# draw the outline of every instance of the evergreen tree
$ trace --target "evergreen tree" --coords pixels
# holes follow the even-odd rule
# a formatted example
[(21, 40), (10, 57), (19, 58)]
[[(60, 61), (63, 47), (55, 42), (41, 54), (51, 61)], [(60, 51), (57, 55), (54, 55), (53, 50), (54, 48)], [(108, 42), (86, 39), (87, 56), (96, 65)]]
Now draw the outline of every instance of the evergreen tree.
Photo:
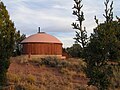
[[(104, 41), (104, 47), (105, 47), (107, 52), (105, 53), (108, 53), (107, 57), (109, 60), (110, 61), (119, 62), (120, 58), (120, 25), (118, 21), (112, 21), (112, 22), (107, 24), (109, 24), (108, 27), (107, 25), (108, 29), (104, 29), (106, 28), (106, 24), (107, 23), (103, 23), (99, 24), (95, 30), (95, 34), (99, 36), (97, 37), (101, 37)], [(104, 35), (103, 33), (104, 31)]]
[(82, 0), (74, 0), (75, 3), (73, 9), (72, 7), (73, 11), (73, 16), (74, 14), (77, 18), (76, 22), (74, 22), (72, 23), (73, 29), (74, 29), (78, 30), (76, 32), (76, 37), (73, 39), (77, 40), (75, 41), (80, 44), (83, 49), (86, 47), (87, 41), (87, 33), (85, 28), (84, 26), (84, 30), (82, 26), (83, 26), (83, 22), (85, 19), (84, 18), (84, 14), (82, 10), (81, 10), (83, 6), (82, 3), (81, 5)]
[(2, 1), (0, 1), (0, 86), (2, 86), (6, 84), (6, 74), (7, 70), (9, 67), (10, 63), (9, 59), (12, 54), (13, 50), (14, 50), (15, 38), (15, 31), (16, 29), (14, 28), (14, 24), (10, 19), (10, 17), (7, 10)]
[(26, 38), (26, 35), (24, 34), (21, 35), (19, 29), (17, 33), (16, 31), (16, 36), (15, 45), (14, 56), (21, 55), (22, 51), (22, 48), (20, 43), (22, 43), (20, 42)]
[(77, 58), (80, 57), (78, 58), (82, 57), (82, 50), (81, 52), (82, 49), (80, 45), (78, 44), (73, 44), (72, 46), (66, 49), (67, 53), (73, 57)]
[(110, 66), (109, 61), (116, 61), (120, 60), (120, 38), (119, 40), (120, 33), (120, 29), (119, 22), (117, 21), (113, 21), (113, 11), (112, 13), (113, 7), (113, 0), (111, 3), (109, 8), (109, 0), (106, 0), (104, 4), (105, 4), (105, 14), (103, 15), (105, 18), (106, 19), (104, 23), (98, 23), (98, 20), (95, 16), (95, 20), (97, 24), (97, 26), (94, 30), (94, 32), (91, 36), (90, 38), (90, 42), (85, 50), (86, 55), (85, 60), (87, 65), (85, 71), (88, 78), (90, 78), (89, 82), (88, 83), (89, 85), (93, 85), (97, 87), (100, 90), (108, 90), (108, 88), (110, 84), (110, 80), (112, 76), (112, 72), (111, 65)]

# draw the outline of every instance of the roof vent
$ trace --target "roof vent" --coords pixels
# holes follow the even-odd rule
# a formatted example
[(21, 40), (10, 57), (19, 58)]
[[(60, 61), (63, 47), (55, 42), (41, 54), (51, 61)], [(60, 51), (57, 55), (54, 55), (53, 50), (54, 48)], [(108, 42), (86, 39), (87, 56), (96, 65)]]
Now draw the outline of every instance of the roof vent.
[(41, 32), (41, 30), (39, 26), (38, 28), (38, 32), (39, 34), (44, 33), (46, 32)]
[(42, 32), (40, 31), (40, 27), (38, 27), (38, 33)]

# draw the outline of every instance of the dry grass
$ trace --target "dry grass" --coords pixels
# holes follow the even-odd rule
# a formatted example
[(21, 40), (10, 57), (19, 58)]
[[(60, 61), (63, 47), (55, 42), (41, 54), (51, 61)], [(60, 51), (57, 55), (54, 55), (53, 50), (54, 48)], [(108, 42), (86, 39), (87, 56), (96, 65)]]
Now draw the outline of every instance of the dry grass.
[[(26, 58), (28, 57), (21, 56), (19, 57), (11, 58), (10, 60), (11, 62), (7, 75), (9, 85), (7, 87), (3, 87), (3, 90), (98, 90), (93, 86), (87, 86), (87, 82), (88, 80), (86, 77), (86, 76), (83, 71), (83, 68), (86, 66), (82, 59), (76, 59), (72, 58), (65, 60), (59, 60), (58, 58), (54, 57), (47, 57), (43, 59), (39, 58), (31, 59)], [(120, 90), (120, 80), (118, 79), (120, 75), (120, 67), (113, 67), (114, 71), (114, 78), (112, 78), (112, 82), (111, 86), (113, 88), (109, 90)], [(117, 88), (115, 87), (117, 84)]]
[[(11, 85), (5, 88), (8, 88), (3, 90), (97, 90), (95, 87), (91, 86), (88, 87), (87, 84), (88, 78), (87, 80), (86, 76), (83, 71), (83, 66), (84, 68), (85, 64), (82, 59), (75, 59), (73, 58), (65, 60), (60, 60), (55, 57), (47, 57), (43, 59), (39, 58), (33, 59), (27, 59), (26, 57), (20, 56), (22, 57), (11, 58), (11, 64), (7, 74), (9, 84)], [(114, 75), (112, 79), (112, 83), (111, 86), (113, 88), (109, 90), (120, 90), (120, 67), (117, 66), (113, 67), (114, 71)]]
[(25, 57), (17, 57), (15, 58), (11, 58), (11, 63), (8, 74), (7, 73), (9, 85), (10, 84), (15, 89), (10, 89), (13, 90), (87, 90), (86, 87), (87, 80), (84, 73), (83, 74), (82, 67), (84, 66), (84, 62), (81, 60), (70, 59), (66, 60), (58, 60), (57, 58), (53, 57), (47, 57), (44, 59), (36, 58), (38, 59), (28, 59)]
[(112, 90), (120, 90), (120, 66), (118, 65), (114, 65), (112, 66), (113, 72), (113, 77), (111, 79), (111, 86)]

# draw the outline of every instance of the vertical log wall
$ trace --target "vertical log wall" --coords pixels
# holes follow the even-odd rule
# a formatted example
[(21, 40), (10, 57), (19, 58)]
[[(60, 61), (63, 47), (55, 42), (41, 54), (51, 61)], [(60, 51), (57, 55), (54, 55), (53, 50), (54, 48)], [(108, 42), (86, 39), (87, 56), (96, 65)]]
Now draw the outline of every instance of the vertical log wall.
[(56, 43), (26, 43), (22, 44), (23, 46), (23, 54), (27, 54), (36, 55), (62, 55), (62, 44)]

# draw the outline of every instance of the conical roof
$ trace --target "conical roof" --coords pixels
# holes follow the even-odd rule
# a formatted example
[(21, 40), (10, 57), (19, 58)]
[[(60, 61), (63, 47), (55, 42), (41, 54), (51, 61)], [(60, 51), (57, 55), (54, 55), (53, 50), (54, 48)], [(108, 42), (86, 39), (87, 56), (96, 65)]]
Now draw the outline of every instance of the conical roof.
[(34, 34), (28, 37), (21, 42), (22, 43), (36, 43), (34, 42), (39, 43), (37, 42), (41, 43), (39, 42), (44, 43), (58, 43), (62, 44), (62, 42), (55, 37), (51, 35), (47, 34), (43, 32), (39, 32), (41, 33)]

